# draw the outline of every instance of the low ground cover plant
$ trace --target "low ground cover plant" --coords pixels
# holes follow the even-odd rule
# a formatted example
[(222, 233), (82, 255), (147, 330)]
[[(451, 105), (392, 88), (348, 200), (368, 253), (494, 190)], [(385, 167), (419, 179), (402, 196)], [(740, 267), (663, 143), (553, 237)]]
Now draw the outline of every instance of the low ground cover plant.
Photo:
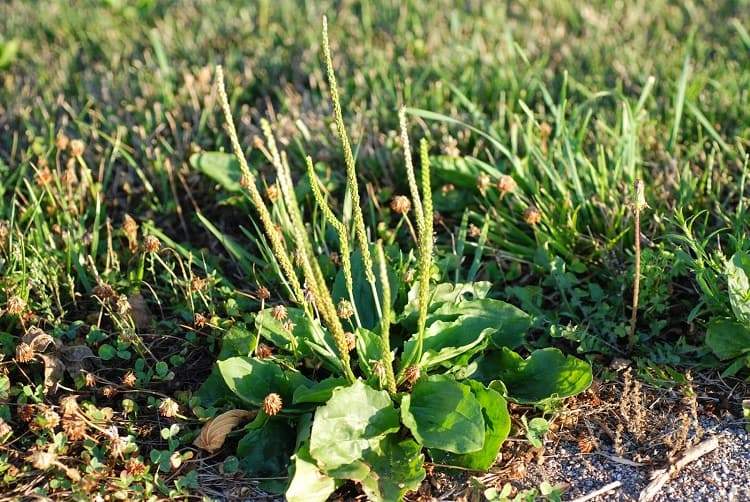
[[(291, 307), (281, 304), (258, 311), (253, 326), (235, 329), (232, 337), (243, 350), (225, 352), (217, 364), (217, 372), (228, 389), (258, 413), (237, 446), (240, 463), (253, 475), (278, 475), (291, 455), (290, 479), (285, 496), (292, 501), (325, 500), (344, 480), (357, 481), (370, 500), (399, 500), (423, 481), (425, 454), (436, 464), (481, 471), (490, 468), (511, 428), (507, 401), (540, 406), (582, 392), (592, 383), (591, 365), (553, 348), (533, 350), (526, 358), (515, 351), (524, 346), (531, 321), (528, 315), (512, 305), (490, 297), (490, 282), (435, 282), (433, 262), (433, 208), (428, 142), (421, 140), (419, 177), (413, 164), (404, 111), (401, 115), (401, 137), (410, 197), (397, 196), (391, 208), (403, 216), (412, 211), (416, 228), (416, 250), (404, 252), (396, 245), (370, 241), (361, 210), (355, 161), (344, 125), (325, 25), (323, 45), (336, 126), (346, 165), (347, 195), (351, 200), (351, 223), (336, 215), (321, 188), (311, 156), (305, 158), (308, 180), (317, 207), (334, 234), (340, 266), (325, 269), (320, 256), (323, 243), (313, 238), (296, 195), (287, 153), (279, 150), (270, 126), (263, 124), (268, 159), (275, 167), (277, 195), (269, 211), (237, 137), (220, 67), (217, 72), (219, 94), (231, 142), (241, 170), (241, 182), (258, 214), (274, 266), (287, 290)], [(221, 386), (216, 375), (208, 385)]]
[[(750, 139), (750, 10), (731, 0), (684, 6), (674, 2), (456, 2), (452, 0), (334, 1), (121, 0), (37, 3), (11, 0), (0, 2), (0, 487), (5, 498), (118, 499), (267, 497), (268, 491), (294, 498), (354, 497), (395, 498), (419, 484), (418, 496), (558, 501), (562, 487), (530, 478), (532, 459), (569, 440), (584, 453), (611, 453), (643, 463), (679, 456), (705, 417), (750, 417), (746, 386), (749, 372), (747, 174)], [(334, 18), (339, 44), (321, 66), (317, 22), (325, 12)], [(220, 101), (214, 65), (225, 68), (227, 96)], [(632, 194), (635, 179), (643, 180), (645, 207)], [(637, 276), (641, 302), (631, 306)], [(235, 142), (222, 128), (236, 126)], [(590, 391), (569, 400), (592, 380)], [(412, 153), (408, 137), (421, 139)], [(633, 220), (640, 206), (640, 232)]]

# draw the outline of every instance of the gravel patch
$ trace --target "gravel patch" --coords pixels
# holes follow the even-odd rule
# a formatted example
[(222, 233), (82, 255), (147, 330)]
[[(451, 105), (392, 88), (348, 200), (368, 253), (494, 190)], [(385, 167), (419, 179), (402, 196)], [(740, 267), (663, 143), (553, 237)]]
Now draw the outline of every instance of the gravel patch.
[[(741, 502), (750, 501), (750, 436), (741, 422), (704, 419), (702, 424), (705, 430), (704, 437), (716, 436), (719, 440), (719, 447), (682, 469), (664, 486), (655, 500), (661, 502), (685, 501), (728, 502)], [(563, 496), (564, 500), (571, 500), (587, 494), (615, 481), (621, 481), (622, 487), (591, 500), (600, 502), (609, 501), (636, 501), (641, 490), (650, 483), (650, 473), (661, 466), (632, 466), (618, 461), (615, 454), (606, 450), (588, 454), (581, 454), (576, 444), (560, 442), (556, 452), (545, 458), (543, 465), (529, 466), (529, 476), (523, 481), (531, 486), (545, 480), (551, 483), (570, 485)]]

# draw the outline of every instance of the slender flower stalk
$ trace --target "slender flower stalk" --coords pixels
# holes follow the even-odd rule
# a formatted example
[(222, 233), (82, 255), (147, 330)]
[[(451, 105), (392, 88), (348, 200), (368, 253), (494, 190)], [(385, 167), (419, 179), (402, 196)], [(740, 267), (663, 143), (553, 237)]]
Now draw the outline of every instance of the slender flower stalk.
[[(418, 305), (417, 342), (412, 353), (406, 354), (401, 363), (397, 380), (400, 384), (407, 379), (407, 370), (415, 364), (417, 371), (422, 356), (430, 295), (430, 279), (432, 264), (433, 236), (433, 213), (428, 142), (423, 138), (420, 143), (421, 183), (422, 195), (421, 199), (422, 215), (421, 221), (417, 220), (418, 234)], [(412, 175), (414, 179), (413, 198), (419, 197), (419, 193), (416, 187), (416, 177)], [(407, 170), (412, 168), (407, 162)]]
[(423, 138), (420, 143), (421, 176), (423, 203), (423, 223), (419, 238), (419, 313), (418, 322), (417, 365), (421, 357), (423, 349), (427, 315), (429, 301), (430, 279), (432, 264), (433, 238), (432, 197), (430, 177), (430, 166), (427, 140)]
[(376, 252), (379, 265), (379, 273), (381, 282), (383, 289), (383, 300), (382, 309), (383, 315), (381, 319), (381, 349), (382, 357), (381, 362), (385, 370), (387, 389), (390, 394), (395, 395), (397, 391), (396, 382), (393, 367), (393, 358), (390, 347), (389, 331), (391, 319), (391, 303), (390, 286), (386, 261), (383, 249), (382, 241), (379, 240), (376, 245)]
[(359, 192), (353, 153), (345, 127), (331, 54), (328, 33), (327, 17), (323, 18), (323, 49), (332, 102), (334, 111), (334, 116), (337, 133), (342, 144), (346, 169), (347, 181), (347, 186), (351, 196), (353, 212), (355, 233), (362, 255), (366, 278), (370, 285), (373, 293), (374, 303), (380, 317), (382, 316), (375, 279), (371, 254), (362, 211), (360, 204)]
[(242, 185), (249, 193), (252, 202), (259, 214), (264, 230), (270, 241), (273, 252), (287, 281), (290, 286), (294, 301), (299, 304), (304, 304), (304, 296), (302, 288), (284, 244), (283, 237), (276, 227), (259, 191), (256, 186), (255, 177), (250, 170), (238, 139), (225, 87), (222, 66), (216, 66), (217, 87), (227, 129), (234, 153), (239, 163), (243, 180)]
[(634, 224), (635, 236), (634, 240), (635, 248), (635, 258), (633, 291), (628, 348), (632, 349), (636, 341), (636, 328), (639, 299), (641, 268), (641, 241), (640, 237), (641, 233), (640, 211), (647, 206), (644, 194), (644, 183), (638, 178), (634, 184)]
[(412, 158), (412, 154), (408, 134), (405, 108), (402, 107), (399, 111), (399, 118), (401, 133), (401, 139), (404, 151), (404, 156), (407, 178), (413, 203), (417, 227), (419, 232), (423, 232), (424, 217), (424, 213), (418, 188)]
[(355, 319), (358, 327), (361, 327), (361, 323), (354, 298), (353, 291), (353, 282), (351, 260), (351, 253), (348, 233), (346, 227), (341, 220), (337, 218), (331, 209), (320, 189), (319, 181), (315, 173), (312, 158), (308, 155), (306, 158), (307, 171), (314, 198), (318, 206), (323, 213), (324, 217), (337, 233), (339, 240), (339, 249), (341, 257), (341, 262), (347, 290), (354, 312)]
[(353, 382), (355, 378), (351, 368), (348, 345), (345, 333), (318, 262), (315, 258), (312, 245), (309, 239), (294, 192), (289, 166), (285, 156), (281, 156), (277, 169), (277, 176), (285, 203), (289, 211), (296, 244), (302, 263), (302, 267), (307, 287), (312, 291), (313, 301), (336, 343), (345, 376), (349, 381)]

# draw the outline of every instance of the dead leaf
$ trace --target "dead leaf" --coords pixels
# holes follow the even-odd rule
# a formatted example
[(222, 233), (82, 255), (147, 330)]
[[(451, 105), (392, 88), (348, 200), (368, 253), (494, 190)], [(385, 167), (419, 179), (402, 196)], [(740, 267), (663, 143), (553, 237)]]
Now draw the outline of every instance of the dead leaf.
[(64, 362), (66, 369), (71, 376), (75, 377), (85, 370), (88, 370), (100, 361), (88, 345), (76, 345), (74, 346), (60, 346), (59, 352)]
[(137, 329), (144, 330), (149, 327), (151, 317), (151, 313), (143, 296), (139, 292), (128, 296), (128, 302), (130, 306), (130, 313), (135, 323)]
[(30, 327), (21, 339), (21, 341), (27, 343), (35, 353), (44, 352), (51, 343), (55, 343), (55, 340), (49, 335), (39, 328), (35, 327)]
[(54, 356), (45, 354), (40, 354), (39, 357), (44, 361), (44, 390), (45, 394), (49, 393), (53, 393), (57, 390), (57, 386), (60, 380), (62, 379), (65, 367), (61, 360)]
[(207, 422), (203, 427), (199, 435), (196, 439), (193, 444), (197, 447), (209, 452), (213, 453), (222, 447), (229, 432), (241, 422), (254, 417), (257, 412), (237, 409), (234, 409), (223, 413)]

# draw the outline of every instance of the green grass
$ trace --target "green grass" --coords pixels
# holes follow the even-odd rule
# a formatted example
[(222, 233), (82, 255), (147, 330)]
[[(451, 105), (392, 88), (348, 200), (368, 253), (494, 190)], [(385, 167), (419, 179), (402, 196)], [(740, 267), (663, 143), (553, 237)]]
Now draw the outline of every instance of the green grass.
[[(86, 498), (86, 490), (103, 489), (123, 493), (198, 493), (194, 458), (175, 470), (167, 462), (174, 451), (185, 452), (204, 419), (219, 412), (195, 395), (237, 324), (254, 325), (254, 314), (267, 303), (256, 296), (259, 285), (269, 288), (273, 305), (288, 295), (251, 204), (239, 189), (236, 163), (221, 155), (219, 165), (199, 163), (198, 152), (231, 151), (214, 88), (213, 66), (223, 64), (240, 140), (265, 197), (276, 171), (254, 140), (263, 137), (259, 119), (267, 118), (289, 159), (298, 199), (327, 275), (336, 270), (337, 234), (313, 201), (303, 157), (309, 154), (331, 208), (348, 224), (353, 216), (343, 160), (334, 130), (320, 43), (320, 20), (327, 14), (344, 116), (357, 162), (364, 221), (372, 237), (402, 250), (402, 273), (413, 267), (410, 223), (388, 208), (393, 195), (409, 194), (399, 136), (398, 108), (406, 105), (410, 137), (427, 139), (432, 167), (436, 236), (433, 281), (492, 281), (492, 297), (513, 303), (534, 316), (527, 349), (555, 346), (603, 365), (616, 356), (634, 359), (644, 375), (672, 376), (691, 368), (713, 371), (726, 368), (703, 342), (709, 320), (732, 315), (726, 272), (726, 259), (749, 248), (746, 186), (750, 137), (750, 3), (744, 0), (691, 3), (558, 0), (553, 2), (353, 1), (328, 2), (134, 1), (29, 2), (13, 0), (0, 4), (0, 353), (0, 416), (12, 430), (0, 455), (0, 475), (9, 497), (30, 489)], [(81, 364), (98, 379), (92, 388), (74, 371), (65, 372), (57, 394), (43, 392), (45, 361), (16, 362), (18, 346), (33, 326), (53, 336), (61, 347), (89, 347), (93, 356), (82, 361), (51, 345), (46, 351), (71, 371)], [(62, 425), (32, 427), (20, 417), (23, 405), (32, 404), (35, 418), (60, 407), (60, 398), (72, 392), (96, 408), (86, 410), (91, 443), (62, 446)], [(641, 292), (635, 349), (627, 347), (633, 267), (632, 185), (637, 177), (645, 182)], [(64, 464), (101, 483), (92, 488), (54, 464), (54, 482), (37, 479), (25, 452), (51, 444)], [(103, 431), (112, 424), (139, 449), (135, 455), (150, 469), (126, 483), (118, 480), (129, 454), (109, 460), (115, 439)], [(181, 420), (159, 416), (159, 404), (168, 396), (180, 403)], [(83, 140), (85, 151), (76, 158), (58, 136)], [(162, 242), (159, 253), (146, 252), (142, 245), (149, 234)], [(282, 204), (272, 207), (272, 217), (281, 222), (290, 218)], [(510, 175), (516, 188), (503, 195), (496, 185)], [(528, 208), (539, 211), (540, 222), (529, 225)], [(137, 222), (136, 235), (124, 224), (128, 214)], [(122, 382), (130, 370), (138, 379), (132, 387)]]

